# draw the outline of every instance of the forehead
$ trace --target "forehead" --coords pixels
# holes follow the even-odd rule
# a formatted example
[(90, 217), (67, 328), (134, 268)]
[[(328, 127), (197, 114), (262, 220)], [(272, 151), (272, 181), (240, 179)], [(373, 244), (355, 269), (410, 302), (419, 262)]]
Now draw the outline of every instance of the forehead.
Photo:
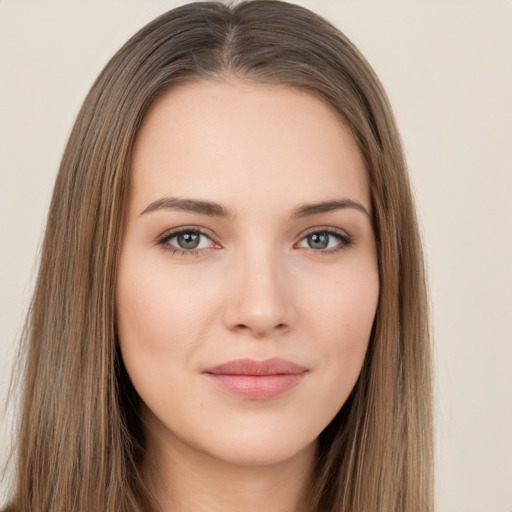
[(229, 203), (237, 202), (241, 205), (248, 205), (254, 198), (264, 200), (267, 204), (284, 207), (300, 202), (330, 199), (340, 194), (359, 201), (370, 210), (370, 200), (364, 164), (351, 132), (340, 120), (332, 108), (311, 94), (284, 86), (272, 86), (249, 83), (203, 81), (179, 86), (161, 96), (152, 106), (144, 118), (135, 143), (132, 165), (133, 179), (132, 201), (136, 208), (143, 209), (146, 203), (166, 195), (196, 197)]

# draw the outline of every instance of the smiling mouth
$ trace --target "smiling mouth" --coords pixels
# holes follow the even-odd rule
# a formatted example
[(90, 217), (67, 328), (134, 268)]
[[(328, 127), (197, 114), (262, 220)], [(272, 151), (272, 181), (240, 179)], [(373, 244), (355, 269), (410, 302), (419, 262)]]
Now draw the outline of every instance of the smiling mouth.
[(219, 388), (229, 393), (248, 399), (262, 400), (274, 398), (284, 393), (299, 384), (309, 371), (308, 368), (280, 358), (274, 358), (261, 361), (246, 359), (240, 359), (229, 361), (203, 371), (204, 375)]

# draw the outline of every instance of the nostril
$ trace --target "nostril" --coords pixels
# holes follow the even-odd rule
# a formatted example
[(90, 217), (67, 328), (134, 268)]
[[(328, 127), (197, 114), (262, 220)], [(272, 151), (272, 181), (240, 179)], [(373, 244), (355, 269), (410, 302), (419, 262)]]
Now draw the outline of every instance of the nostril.
[(259, 337), (266, 336), (271, 330), (278, 331), (285, 331), (288, 329), (288, 325), (284, 323), (280, 323), (271, 328), (263, 326), (258, 326), (254, 325), (254, 326), (249, 325), (240, 323), (233, 326), (233, 329), (239, 331), (249, 331), (254, 332), (255, 335)]

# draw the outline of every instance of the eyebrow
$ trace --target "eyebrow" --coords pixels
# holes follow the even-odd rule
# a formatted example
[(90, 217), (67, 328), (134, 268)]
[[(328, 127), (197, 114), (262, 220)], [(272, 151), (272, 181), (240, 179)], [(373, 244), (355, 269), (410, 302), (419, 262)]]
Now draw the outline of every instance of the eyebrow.
[(292, 218), (301, 218), (307, 216), (350, 208), (361, 212), (371, 218), (369, 211), (360, 203), (350, 199), (337, 199), (339, 200), (334, 200), (323, 202), (307, 204), (300, 206), (292, 212)]
[(201, 200), (177, 198), (167, 197), (163, 197), (151, 203), (142, 211), (140, 215), (163, 209), (178, 210), (192, 212), (204, 215), (217, 217), (230, 218), (234, 217), (233, 213), (224, 207), (217, 203)]
[[(229, 218), (236, 217), (232, 211), (215, 202), (201, 200), (169, 197), (163, 197), (151, 203), (142, 211), (140, 215), (145, 214), (159, 210), (165, 209), (191, 212), (214, 217)], [(369, 211), (359, 202), (349, 199), (339, 199), (322, 202), (303, 204), (292, 211), (291, 218), (296, 219), (318, 214), (330, 212), (343, 209), (354, 209), (363, 213), (371, 218)]]

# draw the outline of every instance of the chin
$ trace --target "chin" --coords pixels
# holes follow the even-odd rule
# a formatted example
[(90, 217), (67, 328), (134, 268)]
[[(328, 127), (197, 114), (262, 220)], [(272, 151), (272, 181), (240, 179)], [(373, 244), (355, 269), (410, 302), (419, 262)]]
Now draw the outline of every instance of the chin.
[(256, 443), (250, 446), (245, 446), (233, 445), (224, 449), (217, 446), (214, 453), (210, 452), (211, 456), (218, 460), (234, 466), (245, 467), (268, 467), (282, 464), (305, 455), (310, 452), (316, 453), (317, 443), (315, 439), (314, 441), (305, 446), (276, 446), (276, 445), (264, 447)]
[(211, 437), (208, 444), (198, 447), (203, 453), (209, 455), (215, 459), (238, 466), (267, 466), (276, 465), (316, 451), (317, 443), (317, 438), (304, 438), (302, 434), (294, 436), (292, 432), (284, 430), (278, 433), (270, 431), (261, 430), (223, 437), (217, 436)]

